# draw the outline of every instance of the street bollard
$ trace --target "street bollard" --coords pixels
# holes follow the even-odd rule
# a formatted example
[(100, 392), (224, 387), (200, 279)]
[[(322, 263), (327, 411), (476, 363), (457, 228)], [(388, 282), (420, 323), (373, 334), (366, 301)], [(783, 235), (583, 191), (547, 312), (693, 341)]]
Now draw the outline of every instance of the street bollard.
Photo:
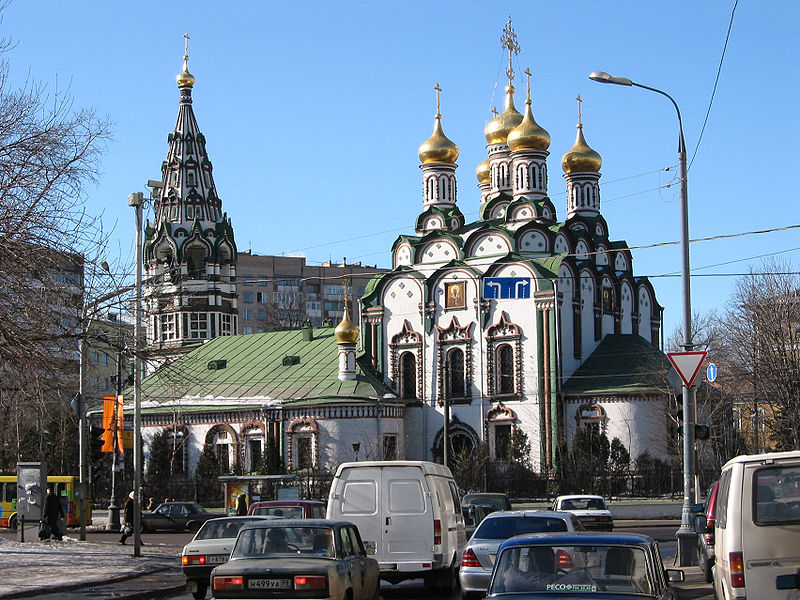
[(25, 516), (21, 514), (21, 525), (20, 542), (25, 542)]

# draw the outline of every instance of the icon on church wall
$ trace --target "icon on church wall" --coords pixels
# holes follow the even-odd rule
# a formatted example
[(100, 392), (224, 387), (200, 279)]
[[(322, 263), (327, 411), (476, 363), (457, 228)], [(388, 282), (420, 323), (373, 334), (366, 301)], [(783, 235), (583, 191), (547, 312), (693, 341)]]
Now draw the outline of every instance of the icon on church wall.
[(455, 282), (453, 283), (445, 283), (445, 309), (460, 308), (466, 308), (465, 293), (465, 282)]

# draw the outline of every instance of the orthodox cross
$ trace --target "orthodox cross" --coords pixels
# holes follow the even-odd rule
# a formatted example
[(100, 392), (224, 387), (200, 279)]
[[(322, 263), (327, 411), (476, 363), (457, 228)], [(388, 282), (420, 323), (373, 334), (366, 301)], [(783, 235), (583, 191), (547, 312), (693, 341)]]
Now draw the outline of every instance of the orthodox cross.
[(184, 60), (188, 62), (188, 44), (190, 37), (188, 33), (184, 33), (183, 36), (185, 39), (185, 47)]
[(581, 109), (582, 99), (580, 95), (580, 93), (576, 98), (578, 102), (578, 123), (579, 127), (582, 124), (581, 119)]
[(509, 85), (512, 85), (514, 74), (512, 63), (513, 54), (519, 54), (520, 48), (517, 42), (517, 37), (513, 29), (510, 16), (507, 24), (503, 31), (503, 36), (501, 36), (501, 46), (507, 49), (508, 53), (508, 66), (506, 73), (509, 80)]
[(440, 96), (441, 88), (437, 81), (434, 87), (436, 91), (436, 112), (437, 116), (440, 116)]
[(530, 83), (532, 74), (529, 67), (524, 70), (526, 75), (527, 85), (527, 100), (530, 101), (531, 95), (530, 93), (531, 89)]
[(493, 113), (494, 117), (497, 117), (498, 115), (498, 111), (497, 107), (493, 107), (491, 111)]

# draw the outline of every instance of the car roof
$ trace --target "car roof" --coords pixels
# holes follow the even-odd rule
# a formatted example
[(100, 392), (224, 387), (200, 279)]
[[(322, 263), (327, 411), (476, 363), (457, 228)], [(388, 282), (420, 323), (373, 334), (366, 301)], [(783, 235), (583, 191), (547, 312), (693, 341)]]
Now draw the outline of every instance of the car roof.
[(508, 517), (541, 518), (556, 518), (569, 519), (573, 516), (571, 512), (550, 511), (518, 510), (512, 511), (495, 511), (487, 515), (484, 519)]
[(354, 526), (351, 522), (347, 521), (320, 519), (269, 519), (262, 523), (254, 523), (244, 526), (243, 529), (257, 527), (263, 525), (282, 527), (331, 527)]
[(506, 498), (508, 498), (507, 494), (503, 493), (479, 492), (472, 493), (468, 493), (464, 495), (464, 498), (481, 497)]
[(260, 501), (254, 502), (249, 506), (269, 506), (284, 507), (305, 506), (324, 505), (324, 502), (307, 500), (273, 500), (269, 501)]
[(569, 499), (579, 499), (583, 498), (590, 499), (602, 499), (604, 500), (603, 496), (586, 494), (575, 494), (571, 495), (562, 495), (557, 497), (556, 500)]
[(220, 521), (252, 520), (275, 520), (277, 517), (266, 515), (229, 515), (227, 516), (222, 516), (213, 518), (206, 521), (206, 523), (212, 523)]
[(654, 540), (649, 536), (643, 534), (627, 533), (566, 532), (565, 532), (551, 532), (540, 534), (524, 534), (508, 539), (501, 545), (499, 550), (511, 547), (534, 545), (644, 545), (649, 546)]

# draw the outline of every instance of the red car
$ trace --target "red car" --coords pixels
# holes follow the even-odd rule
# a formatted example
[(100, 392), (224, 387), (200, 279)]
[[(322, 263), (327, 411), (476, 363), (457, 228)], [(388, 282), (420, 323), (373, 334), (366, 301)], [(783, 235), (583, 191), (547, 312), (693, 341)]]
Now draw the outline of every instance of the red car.
[(306, 519), (310, 518), (317, 519), (324, 519), (326, 515), (326, 504), (318, 501), (298, 500), (277, 500), (273, 501), (267, 501), (253, 502), (248, 509), (248, 515), (260, 515), (273, 516), (286, 519)]
[(699, 565), (705, 576), (705, 581), (710, 584), (713, 580), (713, 574), (712, 569), (715, 559), (714, 542), (714, 531), (717, 495), (719, 486), (719, 481), (715, 481), (709, 489), (704, 506), (700, 505), (700, 510), (705, 513), (707, 521), (708, 533), (703, 533), (698, 535), (698, 547)]

